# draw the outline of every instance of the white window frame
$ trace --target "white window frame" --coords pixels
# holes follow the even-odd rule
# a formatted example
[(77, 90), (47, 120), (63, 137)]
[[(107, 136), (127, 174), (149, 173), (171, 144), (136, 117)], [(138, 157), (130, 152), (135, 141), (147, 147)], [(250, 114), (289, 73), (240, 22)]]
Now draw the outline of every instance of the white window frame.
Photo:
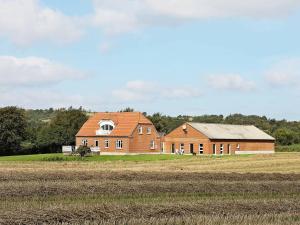
[(164, 153), (165, 151), (165, 142), (161, 142), (161, 152)]
[(99, 140), (95, 140), (95, 147), (99, 147)]
[(87, 146), (88, 144), (88, 140), (86, 139), (82, 139), (82, 144), (83, 146)]
[(223, 155), (224, 149), (224, 144), (220, 144), (220, 154)]
[(153, 149), (151, 150), (155, 149), (155, 142), (156, 141), (152, 140), (150, 142), (150, 149)]
[(240, 144), (237, 144), (236, 149), (238, 151), (240, 151)]
[(143, 127), (141, 126), (139, 126), (138, 131), (139, 134), (143, 134)]
[(204, 145), (203, 144), (199, 144), (199, 153), (200, 155), (204, 154)]
[(106, 139), (104, 142), (104, 146), (106, 149), (109, 148), (109, 140)]
[(185, 147), (184, 143), (180, 143), (180, 151), (184, 151), (184, 147)]
[(123, 140), (117, 140), (116, 143), (116, 149), (123, 149)]
[(147, 134), (151, 134), (152, 130), (151, 127), (147, 127)]

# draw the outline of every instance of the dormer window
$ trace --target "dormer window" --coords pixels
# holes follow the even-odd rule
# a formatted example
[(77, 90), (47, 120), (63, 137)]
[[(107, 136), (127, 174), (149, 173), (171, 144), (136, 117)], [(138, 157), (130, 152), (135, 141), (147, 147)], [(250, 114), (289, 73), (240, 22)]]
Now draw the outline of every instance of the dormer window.
[(101, 128), (96, 131), (96, 135), (109, 135), (115, 127), (115, 125), (113, 121), (109, 120), (101, 120), (99, 123), (99, 127)]
[(113, 126), (109, 124), (104, 124), (106, 125), (102, 125), (101, 128), (102, 130), (107, 131), (112, 131), (113, 130)]

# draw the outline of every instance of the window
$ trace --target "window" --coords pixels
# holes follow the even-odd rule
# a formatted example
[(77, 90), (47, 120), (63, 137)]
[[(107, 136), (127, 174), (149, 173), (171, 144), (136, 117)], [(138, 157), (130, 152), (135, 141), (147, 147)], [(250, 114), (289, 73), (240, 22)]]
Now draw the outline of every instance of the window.
[(115, 127), (115, 125), (113, 121), (109, 120), (102, 120), (97, 124), (99, 124), (99, 128), (101, 129), (97, 130), (96, 131), (96, 135), (109, 135)]
[(104, 143), (105, 148), (109, 148), (109, 140), (105, 140)]
[(95, 140), (95, 147), (99, 147), (99, 141), (97, 140)]
[(216, 154), (216, 144), (213, 144), (213, 154)]
[(181, 143), (180, 146), (180, 151), (184, 151), (184, 143)]
[(165, 143), (163, 142), (161, 142), (161, 152), (163, 153), (165, 150)]
[(88, 144), (88, 140), (86, 139), (82, 139), (82, 144), (83, 146), (87, 146)]
[(240, 149), (240, 144), (239, 145), (238, 143), (236, 148), (238, 152)]
[(203, 154), (203, 144), (199, 144), (199, 154)]
[(151, 134), (151, 127), (148, 127), (147, 130), (147, 134)]
[(223, 144), (220, 144), (220, 154), (222, 155), (223, 154), (224, 146)]
[(113, 130), (113, 126), (109, 124), (105, 124), (101, 126), (101, 129), (105, 131), (112, 131)]
[(150, 147), (151, 149), (155, 149), (155, 142), (156, 141), (152, 140), (150, 142)]
[(122, 149), (123, 147), (123, 141), (121, 140), (117, 140), (116, 143), (116, 149)]
[(143, 134), (143, 127), (141, 126), (139, 126), (138, 130), (139, 134)]

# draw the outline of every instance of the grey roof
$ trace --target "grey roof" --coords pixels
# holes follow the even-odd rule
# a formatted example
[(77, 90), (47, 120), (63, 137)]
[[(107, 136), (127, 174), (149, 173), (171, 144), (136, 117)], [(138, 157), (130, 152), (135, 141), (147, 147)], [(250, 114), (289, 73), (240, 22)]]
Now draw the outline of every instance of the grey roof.
[(263, 131), (254, 126), (250, 125), (234, 125), (220, 124), (198, 123), (191, 123), (193, 122), (187, 124), (191, 125), (191, 126), (202, 133), (210, 139), (220, 139), (241, 140), (275, 140), (275, 138), (274, 138)]

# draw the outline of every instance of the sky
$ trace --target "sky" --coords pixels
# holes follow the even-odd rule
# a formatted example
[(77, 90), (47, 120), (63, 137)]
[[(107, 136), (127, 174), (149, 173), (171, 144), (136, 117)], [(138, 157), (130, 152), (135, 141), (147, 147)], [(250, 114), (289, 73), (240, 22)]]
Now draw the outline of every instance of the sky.
[(115, 111), (127, 107), (149, 113), (159, 112), (169, 115), (189, 115), (220, 114), (227, 115), (235, 113), (264, 115), (270, 118), (293, 120), (300, 120), (300, 0), (184, 0), (4, 0), (0, 0), (0, 106), (13, 105), (26, 108), (39, 108), (82, 107), (94, 111)]

